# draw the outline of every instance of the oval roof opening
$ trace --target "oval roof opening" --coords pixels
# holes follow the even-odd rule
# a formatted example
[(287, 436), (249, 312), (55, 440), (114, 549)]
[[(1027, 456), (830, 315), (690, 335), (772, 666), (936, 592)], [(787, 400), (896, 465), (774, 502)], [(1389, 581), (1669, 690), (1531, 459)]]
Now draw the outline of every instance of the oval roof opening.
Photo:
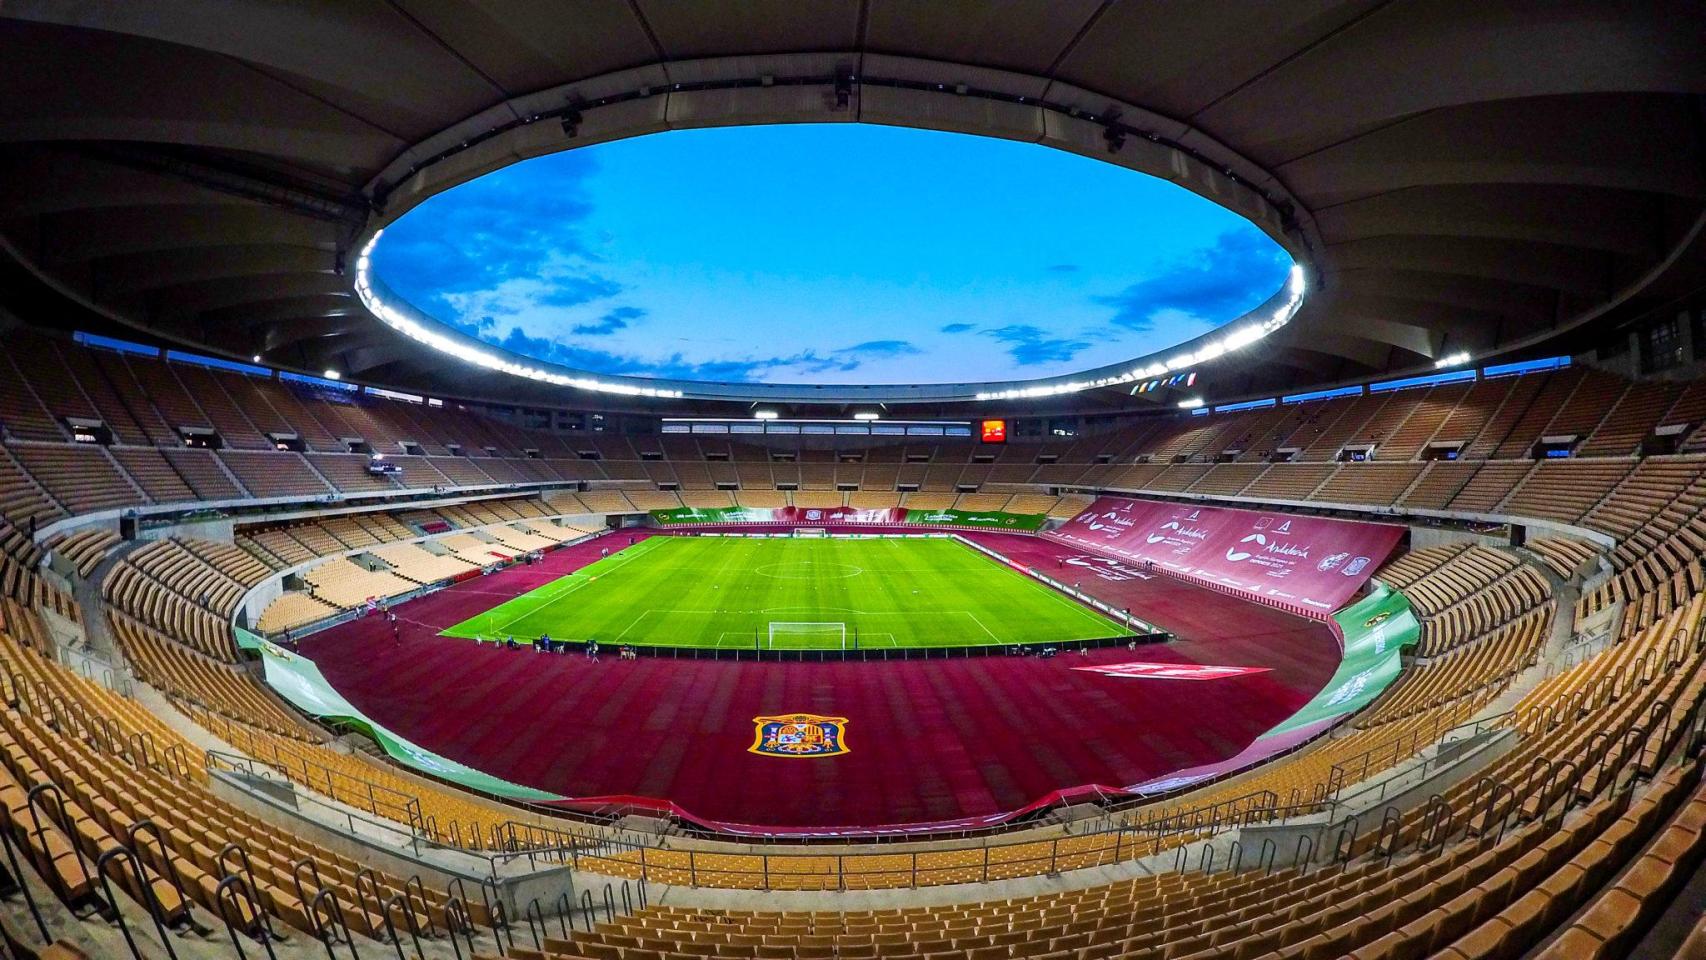
[(807, 124), (686, 130), (604, 143), (516, 163), (432, 197), (389, 226), (373, 251), (373, 271), (394, 294), (462, 334), (535, 360), (597, 375), (740, 384), (916, 384), (1014, 381), (1066, 375), (1150, 354), (1196, 338), (1258, 306), (1284, 285), (1293, 259), (1255, 226), (1225, 208), (1164, 180), (1042, 146), (969, 135), (864, 124)]

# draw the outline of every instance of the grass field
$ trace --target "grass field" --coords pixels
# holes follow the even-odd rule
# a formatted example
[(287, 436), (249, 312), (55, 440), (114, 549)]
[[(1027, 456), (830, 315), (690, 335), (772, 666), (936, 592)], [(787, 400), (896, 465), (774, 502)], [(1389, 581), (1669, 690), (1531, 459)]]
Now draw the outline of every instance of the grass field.
[(597, 640), (608, 647), (619, 644), (737, 648), (811, 649), (932, 647), (1053, 642), (1124, 635), (1123, 627), (1028, 577), (948, 539), (752, 539), (662, 536), (649, 539), (453, 626), (440, 635), (467, 638), (513, 637), (525, 642), (547, 633), (553, 640)]

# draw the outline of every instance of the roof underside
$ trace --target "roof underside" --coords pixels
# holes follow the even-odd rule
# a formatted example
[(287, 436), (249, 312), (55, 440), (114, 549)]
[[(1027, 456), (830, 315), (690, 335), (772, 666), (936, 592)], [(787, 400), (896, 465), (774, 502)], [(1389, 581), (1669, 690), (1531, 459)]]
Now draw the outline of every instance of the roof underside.
[[(1295, 320), (1258, 349), (1209, 371), (1218, 397), (1331, 383), (1426, 367), (1441, 354), (1569, 346), (1700, 286), (1706, 177), (1706, 48), (1700, 3), (1295, 1), (1208, 9), (1202, 3), (1106, 0), (917, 3), (912, 0), (594, 0), (566, 5), (545, 0), (354, 0), (297, 6), (253, 0), (74, 5), (12, 0), (0, 19), (0, 232), (11, 256), (80, 303), (169, 340), (310, 371), (333, 367), (364, 381), (440, 393), (572, 404), (588, 398), (494, 374), (459, 369), (382, 326), (356, 301), (345, 266), (369, 218), (392, 216), (415, 171), (481, 130), (515, 122), (528, 97), (561, 91), (564, 104), (654, 85), (625, 130), (757, 119), (904, 122), (1027, 137), (1030, 121), (1011, 96), (1074, 103), (1161, 136), (1160, 162), (1209, 171), (1190, 186), (1208, 194), (1243, 183), (1285, 224), (1267, 226), (1312, 265), (1313, 293)], [(844, 111), (819, 90), (820, 117), (795, 94), (771, 110), (712, 104), (715, 93), (671, 93), (670, 84), (814, 74), (831, 72), (1000, 90), (1009, 100), (953, 110), (930, 90), (857, 90)], [(1124, 391), (1110, 390), (1080, 406), (1130, 404)], [(537, 141), (535, 153), (571, 145)]]

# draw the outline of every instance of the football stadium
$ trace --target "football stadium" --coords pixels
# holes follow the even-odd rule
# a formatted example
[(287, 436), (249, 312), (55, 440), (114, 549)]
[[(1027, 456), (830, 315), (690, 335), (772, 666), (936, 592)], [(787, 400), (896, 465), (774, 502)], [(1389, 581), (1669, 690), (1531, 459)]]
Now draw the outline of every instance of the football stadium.
[(569, 0), (341, 0), (337, 3), (0, 1), (0, 958), (27, 960), (694, 960), (1706, 960), (1706, 10), (1687, 2), (1161, 4), (1122, 0)]

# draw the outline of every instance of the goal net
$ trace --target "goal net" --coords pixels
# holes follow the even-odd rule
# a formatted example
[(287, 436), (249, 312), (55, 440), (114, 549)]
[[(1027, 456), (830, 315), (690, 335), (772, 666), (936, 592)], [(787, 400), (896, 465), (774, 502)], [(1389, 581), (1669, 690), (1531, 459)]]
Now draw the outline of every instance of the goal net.
[(793, 536), (797, 538), (825, 538), (829, 536), (827, 528), (817, 527), (801, 527), (794, 529)]
[(811, 650), (816, 649), (847, 649), (848, 634), (845, 622), (773, 622), (768, 623), (767, 649)]

